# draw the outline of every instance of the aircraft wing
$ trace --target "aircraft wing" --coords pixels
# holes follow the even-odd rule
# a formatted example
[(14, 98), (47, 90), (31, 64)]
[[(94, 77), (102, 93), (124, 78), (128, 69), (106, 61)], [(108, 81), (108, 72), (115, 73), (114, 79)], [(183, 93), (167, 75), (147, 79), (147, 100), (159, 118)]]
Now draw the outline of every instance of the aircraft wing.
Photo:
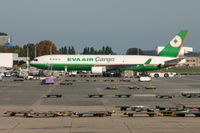
[(132, 65), (128, 64), (130, 65), (106, 65), (106, 69), (109, 70), (123, 69), (131, 68), (136, 66), (138, 65), (130, 64)]

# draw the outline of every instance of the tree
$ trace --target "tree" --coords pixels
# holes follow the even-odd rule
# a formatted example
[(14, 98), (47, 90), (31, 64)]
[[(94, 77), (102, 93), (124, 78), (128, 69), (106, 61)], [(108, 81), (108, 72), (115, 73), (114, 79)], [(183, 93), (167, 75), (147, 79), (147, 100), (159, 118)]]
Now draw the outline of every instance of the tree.
[(3, 32), (0, 32), (0, 36), (8, 36), (8, 34)]
[(26, 56), (22, 53), (24, 53), (23, 48), (17, 45), (15, 46), (14, 46), (10, 48), (9, 49), (8, 51), (12, 53), (18, 53), (20, 57), (24, 56), (22, 57)]
[(76, 52), (75, 53), (75, 49), (72, 45), (71, 47), (71, 53), (69, 54), (75, 54)]
[[(111, 47), (107, 46), (106, 45), (105, 52), (104, 52), (106, 55), (113, 54), (115, 53), (113, 52)], [(102, 49), (103, 49), (103, 48), (102, 47)]]
[(83, 53), (81, 54), (95, 54), (99, 55), (103, 54), (104, 55), (115, 54), (112, 50), (112, 48), (108, 46), (104, 47), (106, 46), (103, 46), (102, 49), (97, 50), (92, 47), (86, 47), (83, 49)]
[(95, 50), (92, 46), (89, 51), (89, 54), (94, 54), (95, 52)]
[(59, 52), (56, 47), (54, 43), (53, 43), (49, 40), (44, 40), (40, 42), (37, 44), (37, 55), (39, 56), (53, 54), (59, 54)]
[(75, 48), (72, 46), (68, 46), (70, 47), (63, 46), (65, 47), (61, 47), (59, 50), (60, 54), (75, 54), (76, 52), (75, 53)]
[(62, 46), (59, 50), (60, 54), (68, 54), (67, 47), (65, 45), (63, 48)]
[(63, 50), (63, 54), (68, 54), (68, 50), (66, 46), (65, 46)]
[(141, 49), (137, 48), (129, 48), (126, 53), (126, 55), (144, 55), (144, 53)]
[(81, 54), (89, 54), (89, 47), (86, 47), (83, 49), (83, 53)]
[(8, 52), (8, 48), (4, 47), (5, 46), (0, 46), (0, 52), (3, 53)]

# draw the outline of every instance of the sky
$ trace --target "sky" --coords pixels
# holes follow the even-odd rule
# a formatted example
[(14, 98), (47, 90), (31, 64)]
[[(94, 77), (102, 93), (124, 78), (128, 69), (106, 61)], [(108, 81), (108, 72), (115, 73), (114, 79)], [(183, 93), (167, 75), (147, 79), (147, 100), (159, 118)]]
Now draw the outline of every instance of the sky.
[(103, 46), (109, 46), (113, 48), (113, 50), (119, 54), (125, 53), (128, 48), (136, 47), (145, 50), (150, 50), (155, 49), (156, 46), (163, 46), (167, 43), (181, 30), (189, 30), (190, 32), (184, 46), (189, 46), (194, 48), (194, 51), (200, 51), (200, 7), (199, 9), (200, 1), (198, 0), (0, 0), (0, 32), (5, 32), (12, 36), (12, 43), (15, 45), (24, 45), (28, 43), (37, 43), (43, 40), (51, 40), (59, 48), (62, 46), (74, 46), (76, 50), (80, 53), (84, 47), (94, 47), (99, 50)]

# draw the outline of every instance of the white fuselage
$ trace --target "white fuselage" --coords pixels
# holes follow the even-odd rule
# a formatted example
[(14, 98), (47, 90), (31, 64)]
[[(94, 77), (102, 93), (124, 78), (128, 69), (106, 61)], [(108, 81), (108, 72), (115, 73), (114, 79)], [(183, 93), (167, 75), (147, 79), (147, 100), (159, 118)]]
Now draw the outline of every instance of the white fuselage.
[(44, 56), (36, 57), (37, 61), (35, 60), (31, 61), (31, 64), (81, 64), (79, 65), (83, 64), (102, 65), (133, 65), (144, 64), (148, 59), (152, 59), (151, 64), (155, 64), (156, 65), (161, 64), (165, 64), (165, 61), (168, 61), (177, 58), (167, 57), (152, 56), (138, 55), (46, 55)]

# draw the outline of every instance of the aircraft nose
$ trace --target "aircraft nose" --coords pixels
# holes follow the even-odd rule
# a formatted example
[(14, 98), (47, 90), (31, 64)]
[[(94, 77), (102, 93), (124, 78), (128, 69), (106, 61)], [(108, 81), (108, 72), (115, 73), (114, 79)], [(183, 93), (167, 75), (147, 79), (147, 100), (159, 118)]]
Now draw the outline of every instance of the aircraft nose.
[(34, 66), (35, 62), (36, 61), (30, 61), (30, 65), (33, 66)]

